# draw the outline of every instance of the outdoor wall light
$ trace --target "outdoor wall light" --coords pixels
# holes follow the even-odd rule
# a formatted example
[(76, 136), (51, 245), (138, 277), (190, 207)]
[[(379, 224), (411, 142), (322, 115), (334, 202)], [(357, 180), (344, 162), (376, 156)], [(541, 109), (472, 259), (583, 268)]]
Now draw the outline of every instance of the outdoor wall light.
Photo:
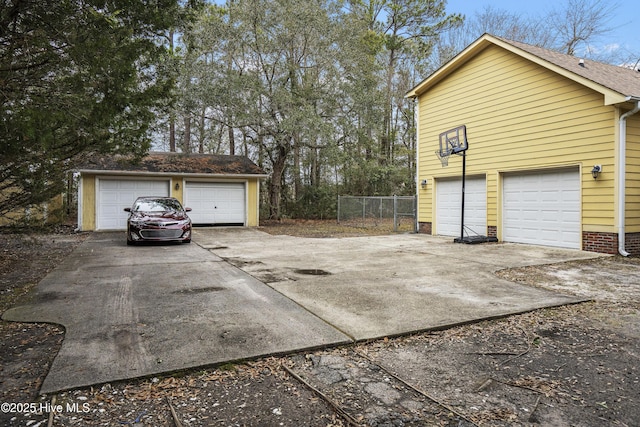
[(599, 175), (602, 171), (602, 166), (600, 165), (594, 165), (593, 169), (591, 171), (592, 177), (595, 179), (597, 179)]
[(427, 179), (424, 179), (421, 181), (421, 185), (422, 189), (426, 189), (427, 185)]
[(178, 183), (176, 183), (174, 188), (176, 189), (174, 190), (179, 190), (180, 188), (180, 184)]

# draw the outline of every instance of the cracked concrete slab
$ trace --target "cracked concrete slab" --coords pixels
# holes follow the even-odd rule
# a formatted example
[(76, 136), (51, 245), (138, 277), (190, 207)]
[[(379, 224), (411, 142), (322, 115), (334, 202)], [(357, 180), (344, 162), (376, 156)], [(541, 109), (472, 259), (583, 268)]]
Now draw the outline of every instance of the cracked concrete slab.
[(67, 329), (63, 344), (41, 388), (42, 393), (253, 358), (444, 327), (551, 306), (577, 302), (582, 299), (498, 279), (493, 272), (505, 268), (591, 258), (599, 255), (577, 251), (508, 244), (461, 245), (442, 238), (412, 234), (370, 237), (317, 239), (270, 235), (255, 229), (239, 228), (195, 229), (192, 245), (159, 245), (127, 247), (122, 233), (95, 233), (38, 284), (27, 303), (4, 312), (3, 320), (59, 323)]
[(28, 304), (8, 310), (3, 316), (4, 321), (45, 322), (64, 325), (66, 332), (63, 344), (41, 388), (41, 394), (94, 384), (145, 376), (261, 356), (349, 342), (349, 338), (279, 293), (197, 245), (162, 245), (127, 247), (122, 233), (95, 233), (63, 263), (38, 284)]
[[(444, 327), (548, 307), (578, 302), (584, 299), (510, 282), (497, 277), (492, 273), (505, 268), (553, 263), (577, 259), (595, 258), (602, 255), (574, 250), (514, 244), (495, 244), (469, 245), (453, 243), (453, 239), (413, 234), (343, 238), (303, 238), (287, 236), (271, 236), (254, 229), (238, 234), (232, 228), (197, 233), (200, 244), (237, 266), (293, 300), (356, 340), (364, 340)], [(299, 270), (322, 271), (322, 275), (299, 274)]]

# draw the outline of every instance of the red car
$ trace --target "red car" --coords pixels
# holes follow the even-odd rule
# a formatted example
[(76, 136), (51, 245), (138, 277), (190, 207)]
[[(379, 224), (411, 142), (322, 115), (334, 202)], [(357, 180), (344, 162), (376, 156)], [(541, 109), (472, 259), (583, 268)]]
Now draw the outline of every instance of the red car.
[(176, 241), (187, 243), (191, 243), (192, 222), (187, 213), (192, 209), (183, 207), (177, 199), (170, 197), (138, 197), (132, 207), (123, 209), (130, 214), (127, 221), (127, 244), (131, 245), (141, 242)]

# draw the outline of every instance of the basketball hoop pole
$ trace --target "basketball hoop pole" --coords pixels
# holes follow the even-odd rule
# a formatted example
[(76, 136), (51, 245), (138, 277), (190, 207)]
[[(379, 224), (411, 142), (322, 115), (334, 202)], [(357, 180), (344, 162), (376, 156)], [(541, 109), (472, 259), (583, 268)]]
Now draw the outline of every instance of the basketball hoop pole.
[(462, 125), (439, 134), (439, 150), (435, 151), (437, 156), (441, 162), (443, 167), (448, 166), (448, 159), (450, 155), (455, 154), (462, 155), (462, 175), (461, 180), (462, 184), (460, 237), (454, 239), (454, 243), (468, 243), (497, 242), (497, 238), (478, 235), (465, 237), (465, 217), (464, 213), (465, 209), (466, 183), (466, 151), (468, 148), (466, 129), (466, 125)]
[(470, 229), (476, 235), (465, 237), (465, 217), (464, 213), (465, 209), (466, 181), (466, 151), (468, 148), (466, 129), (466, 125), (462, 125), (439, 134), (439, 149), (435, 152), (443, 167), (448, 166), (448, 159), (450, 155), (455, 154), (462, 155), (462, 175), (461, 180), (462, 184), (461, 199), (461, 214), (460, 237), (454, 239), (454, 243), (475, 243), (498, 242), (497, 237), (489, 237), (481, 235)]
[(462, 152), (462, 192), (461, 196), (462, 200), (461, 205), (461, 221), (460, 242), (464, 241), (464, 222), (465, 200), (465, 194), (466, 160), (466, 150)]

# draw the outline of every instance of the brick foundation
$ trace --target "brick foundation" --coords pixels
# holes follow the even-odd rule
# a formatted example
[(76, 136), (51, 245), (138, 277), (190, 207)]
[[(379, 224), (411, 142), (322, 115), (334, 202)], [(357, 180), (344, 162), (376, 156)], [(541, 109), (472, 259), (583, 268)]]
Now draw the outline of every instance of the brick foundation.
[(626, 251), (636, 256), (640, 255), (640, 233), (627, 233), (625, 237), (625, 247)]
[[(583, 250), (593, 252), (608, 254), (618, 254), (618, 237), (617, 233), (594, 232), (583, 232), (582, 237), (582, 244)], [(631, 255), (640, 256), (640, 233), (626, 233), (625, 248)], [(419, 222), (418, 233), (433, 235), (432, 222)], [(487, 226), (487, 237), (497, 237), (497, 226)]]
[(618, 237), (616, 233), (590, 232), (582, 232), (582, 244), (583, 250), (593, 252), (612, 254), (617, 254)]
[[(588, 232), (583, 232), (582, 238), (583, 240), (583, 250), (587, 251), (610, 254), (618, 254), (618, 233)], [(625, 237), (625, 247), (626, 251), (633, 255), (640, 255), (640, 233), (627, 233)]]
[(418, 233), (427, 234), (431, 235), (432, 233), (432, 223), (430, 222), (419, 222), (418, 231)]

